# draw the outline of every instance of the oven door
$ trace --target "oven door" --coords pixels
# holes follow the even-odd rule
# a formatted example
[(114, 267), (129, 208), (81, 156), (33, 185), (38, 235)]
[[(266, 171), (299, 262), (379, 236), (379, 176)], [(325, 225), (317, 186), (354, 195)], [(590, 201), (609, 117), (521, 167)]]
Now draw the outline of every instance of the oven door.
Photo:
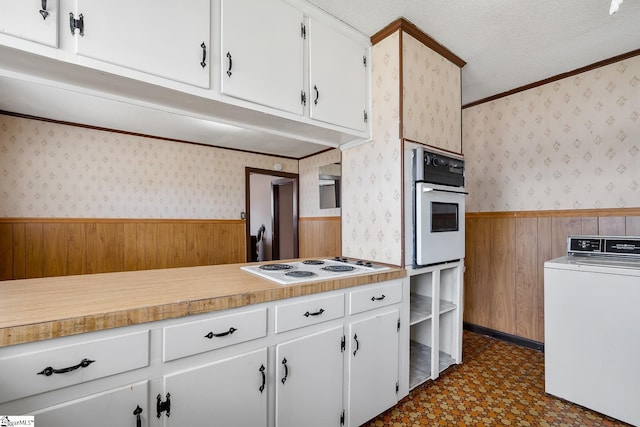
[(465, 255), (465, 200), (466, 194), (463, 189), (436, 185), (427, 183), (416, 183), (415, 224), (414, 235), (415, 247), (415, 253), (414, 265), (422, 266), (462, 259)]

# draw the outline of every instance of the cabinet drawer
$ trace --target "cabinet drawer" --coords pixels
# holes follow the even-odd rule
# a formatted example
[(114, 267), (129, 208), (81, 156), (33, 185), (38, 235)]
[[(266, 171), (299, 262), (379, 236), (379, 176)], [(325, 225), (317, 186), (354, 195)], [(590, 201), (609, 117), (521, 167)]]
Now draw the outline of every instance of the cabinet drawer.
[(25, 352), (0, 359), (0, 397), (0, 403), (112, 375), (148, 366), (149, 362), (149, 331), (143, 331), (64, 346), (57, 346), (54, 339), (50, 348), (33, 352), (28, 351), (29, 344), (25, 344)]
[(267, 308), (262, 308), (257, 310), (220, 316), (213, 318), (181, 324), (164, 328), (164, 341), (163, 361), (168, 361), (232, 345), (266, 336), (267, 326)]
[(364, 289), (350, 292), (350, 297), (349, 310), (350, 314), (354, 314), (377, 308), (399, 303), (402, 299), (402, 281), (395, 281), (384, 284), (370, 287)]
[(331, 296), (307, 299), (290, 304), (276, 306), (275, 313), (275, 327), (276, 333), (283, 332), (343, 317), (344, 315), (344, 294), (338, 294)]

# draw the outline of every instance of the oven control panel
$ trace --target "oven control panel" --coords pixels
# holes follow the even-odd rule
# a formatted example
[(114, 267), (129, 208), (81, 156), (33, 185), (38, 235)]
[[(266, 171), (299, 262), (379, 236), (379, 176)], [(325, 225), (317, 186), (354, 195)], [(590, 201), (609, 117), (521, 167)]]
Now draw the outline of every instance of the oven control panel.
[(414, 150), (414, 181), (457, 187), (464, 187), (465, 183), (465, 162), (462, 158), (458, 158), (434, 152), (428, 151), (423, 148), (418, 148)]

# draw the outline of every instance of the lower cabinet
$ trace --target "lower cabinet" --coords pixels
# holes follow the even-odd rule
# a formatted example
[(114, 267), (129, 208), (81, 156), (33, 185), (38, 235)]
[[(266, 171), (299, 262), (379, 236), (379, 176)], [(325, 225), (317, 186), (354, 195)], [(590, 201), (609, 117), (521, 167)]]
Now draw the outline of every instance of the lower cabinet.
[(408, 281), (397, 280), (316, 294), (185, 318), (168, 320), (0, 348), (0, 415), (34, 415), (36, 425), (51, 427), (197, 427), (202, 426), (249, 427), (357, 427), (397, 403), (401, 363), (399, 357), (403, 286), (408, 286)]
[(143, 381), (138, 383), (125, 386), (117, 389), (95, 394), (87, 397), (68, 402), (29, 414), (34, 416), (35, 425), (50, 427), (120, 427), (125, 426), (148, 427), (151, 415), (148, 405), (148, 381)]
[(267, 390), (266, 386), (267, 366), (267, 348), (240, 355), (202, 366), (168, 375), (164, 377), (164, 392), (156, 397), (156, 405), (153, 416), (162, 420), (165, 427), (232, 426), (247, 426), (258, 427), (267, 425)]
[(276, 427), (283, 427), (321, 427), (340, 426), (343, 415), (343, 352), (342, 348), (343, 336), (343, 325), (276, 345)]
[(349, 373), (348, 402), (349, 426), (359, 426), (394, 405), (398, 400), (399, 358), (399, 310), (394, 310), (373, 316), (350, 324), (349, 329), (349, 338), (351, 342), (349, 353)]

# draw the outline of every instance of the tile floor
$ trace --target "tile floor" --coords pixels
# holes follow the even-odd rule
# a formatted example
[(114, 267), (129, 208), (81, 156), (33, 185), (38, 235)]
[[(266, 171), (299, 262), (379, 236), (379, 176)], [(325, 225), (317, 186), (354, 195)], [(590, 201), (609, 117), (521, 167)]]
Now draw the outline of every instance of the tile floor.
[(628, 426), (626, 424), (565, 401), (544, 394), (544, 354), (540, 352), (470, 332), (464, 330), (463, 347), (463, 364), (451, 367), (434, 382), (430, 381), (416, 388), (398, 404), (365, 425), (369, 427), (468, 426), (558, 426), (565, 427)]

